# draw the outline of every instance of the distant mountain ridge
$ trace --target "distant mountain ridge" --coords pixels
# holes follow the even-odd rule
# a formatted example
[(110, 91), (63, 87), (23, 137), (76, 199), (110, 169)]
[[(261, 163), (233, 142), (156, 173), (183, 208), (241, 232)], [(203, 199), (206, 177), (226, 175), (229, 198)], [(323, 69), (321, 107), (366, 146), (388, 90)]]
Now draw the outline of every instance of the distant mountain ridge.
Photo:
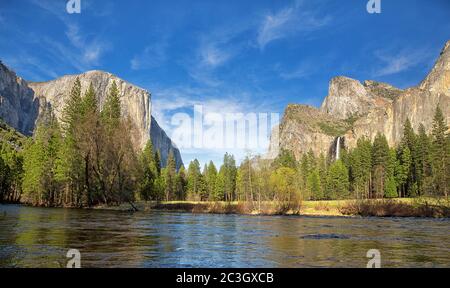
[(162, 164), (165, 165), (169, 152), (173, 151), (178, 167), (183, 164), (180, 152), (176, 146), (161, 128), (151, 114), (151, 94), (147, 91), (132, 84), (108, 72), (95, 70), (76, 75), (68, 75), (46, 82), (28, 82), (19, 77), (11, 70), (0, 62), (0, 116), (5, 122), (25, 135), (31, 135), (38, 120), (44, 113), (48, 105), (59, 120), (62, 112), (76, 78), (80, 80), (83, 94), (92, 82), (100, 108), (103, 106), (109, 89), (113, 82), (117, 83), (120, 93), (122, 115), (130, 119), (132, 126), (132, 135), (135, 148), (142, 149), (152, 134), (152, 142), (155, 150), (160, 151)]
[(373, 139), (378, 132), (383, 133), (391, 146), (398, 144), (403, 134), (403, 126), (406, 119), (410, 120), (413, 128), (417, 131), (419, 125), (423, 124), (426, 130), (430, 131), (436, 106), (440, 107), (448, 123), (450, 123), (450, 40), (445, 45), (432, 70), (421, 83), (416, 86), (404, 90), (396, 88), (388, 84), (374, 81), (366, 81), (362, 83), (357, 80), (341, 76), (331, 79), (328, 94), (319, 109), (307, 105), (293, 104), (288, 105), (279, 126), (275, 128), (272, 136), (268, 154), (269, 158), (275, 158), (282, 149), (291, 150), (298, 160), (303, 154), (311, 150), (317, 155), (321, 153), (330, 155), (338, 138), (349, 148), (355, 147), (358, 139), (362, 137)]

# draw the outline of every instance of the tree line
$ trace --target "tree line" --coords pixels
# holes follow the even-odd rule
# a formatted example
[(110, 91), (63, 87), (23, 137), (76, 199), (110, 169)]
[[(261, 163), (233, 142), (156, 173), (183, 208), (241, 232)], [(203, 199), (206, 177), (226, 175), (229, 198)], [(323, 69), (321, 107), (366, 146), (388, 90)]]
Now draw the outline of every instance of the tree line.
[(113, 81), (101, 110), (97, 101), (96, 92), (91, 84), (82, 97), (80, 82), (77, 78), (65, 105), (59, 122), (49, 107), (37, 126), (33, 137), (17, 142), (17, 137), (11, 132), (0, 134), (0, 202), (20, 202), (42, 206), (88, 207), (96, 205), (116, 205), (121, 203), (141, 200), (148, 201), (245, 201), (251, 203), (274, 201), (278, 203), (297, 203), (302, 200), (319, 200), (381, 198), (429, 196), (448, 196), (450, 184), (450, 135), (441, 110), (436, 108), (431, 133), (427, 135), (424, 126), (420, 125), (417, 134), (413, 129), (409, 120), (405, 120), (402, 141), (397, 147), (390, 148), (384, 135), (378, 133), (373, 141), (363, 138), (358, 139), (356, 147), (350, 151), (342, 147), (340, 160), (334, 161), (324, 155), (315, 156), (311, 150), (297, 161), (292, 152), (283, 149), (276, 159), (272, 160), (248, 156), (238, 165), (233, 155), (226, 153), (222, 164), (218, 169), (212, 161), (201, 167), (199, 160), (192, 160), (186, 170), (183, 165), (177, 170), (173, 151), (169, 153), (166, 167), (162, 167), (160, 152), (155, 150), (150, 139), (142, 151), (135, 151), (132, 144), (131, 122), (121, 115), (119, 89)]
[(246, 157), (238, 167), (232, 155), (225, 154), (223, 164), (218, 170), (211, 160), (202, 170), (199, 163), (196, 159), (189, 164), (186, 179), (183, 183), (187, 183), (186, 190), (181, 190), (173, 200), (217, 201), (248, 201), (252, 202), (271, 201), (324, 200), (347, 199), (362, 199), (431, 196), (448, 197), (450, 186), (450, 134), (441, 109), (437, 107), (434, 117), (431, 133), (427, 135), (424, 125), (420, 125), (417, 134), (413, 129), (409, 120), (405, 120), (402, 141), (397, 147), (389, 147), (386, 137), (379, 133), (372, 141), (365, 138), (358, 139), (356, 147), (348, 151), (344, 148), (340, 151), (341, 159), (334, 161), (324, 155), (315, 156), (312, 151), (305, 153), (298, 162), (291, 151), (282, 150), (278, 157), (272, 161), (258, 157)]

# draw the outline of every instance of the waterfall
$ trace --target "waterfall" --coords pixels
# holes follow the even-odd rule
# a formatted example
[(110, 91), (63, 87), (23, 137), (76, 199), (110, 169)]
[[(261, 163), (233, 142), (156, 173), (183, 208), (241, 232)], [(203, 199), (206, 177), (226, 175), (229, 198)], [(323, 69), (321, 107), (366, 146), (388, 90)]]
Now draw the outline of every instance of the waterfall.
[(336, 160), (339, 160), (340, 154), (340, 138), (342, 137), (338, 137), (337, 139), (336, 148)]

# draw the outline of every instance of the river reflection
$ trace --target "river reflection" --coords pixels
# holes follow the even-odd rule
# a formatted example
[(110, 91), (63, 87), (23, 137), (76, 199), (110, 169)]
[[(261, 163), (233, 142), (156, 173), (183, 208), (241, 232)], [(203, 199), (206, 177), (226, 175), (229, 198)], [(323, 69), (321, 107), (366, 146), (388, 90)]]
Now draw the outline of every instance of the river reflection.
[(80, 210), (26, 207), (14, 205), (0, 205), (0, 267), (64, 267), (67, 261), (66, 252), (73, 247), (81, 251), (81, 267), (365, 267), (367, 262), (366, 253), (369, 249), (380, 249), (383, 267), (450, 267), (450, 219), (444, 219), (298, 217), (219, 215), (157, 212), (143, 212), (131, 213), (112, 211)]

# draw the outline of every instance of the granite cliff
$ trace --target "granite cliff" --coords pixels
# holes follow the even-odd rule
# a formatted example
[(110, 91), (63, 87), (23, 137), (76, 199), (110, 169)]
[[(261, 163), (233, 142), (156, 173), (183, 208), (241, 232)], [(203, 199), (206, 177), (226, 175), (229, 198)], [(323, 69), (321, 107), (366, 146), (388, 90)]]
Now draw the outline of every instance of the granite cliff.
[(422, 82), (416, 86), (404, 90), (396, 88), (388, 84), (374, 81), (366, 81), (362, 83), (357, 80), (341, 76), (333, 78), (330, 82), (329, 91), (320, 108), (296, 104), (290, 104), (286, 109), (284, 115), (271, 140), (268, 156), (273, 159), (282, 148), (292, 151), (297, 158), (311, 149), (317, 156), (321, 153), (333, 157), (333, 152), (338, 138), (346, 148), (355, 147), (357, 139), (364, 137), (373, 139), (378, 132), (383, 133), (391, 146), (398, 144), (401, 140), (403, 133), (403, 125), (408, 117), (411, 122), (412, 126), (416, 131), (422, 122), (428, 132), (431, 128), (434, 114), (437, 105), (441, 108), (448, 124), (450, 121), (450, 41), (448, 41), (431, 71)]
[(5, 122), (25, 135), (32, 135), (35, 125), (41, 115), (50, 107), (55, 116), (60, 119), (63, 108), (76, 78), (80, 80), (83, 94), (91, 82), (95, 90), (100, 108), (101, 110), (111, 85), (115, 81), (120, 91), (121, 107), (122, 115), (130, 120), (132, 127), (133, 142), (138, 150), (151, 138), (154, 148), (160, 150), (163, 166), (166, 161), (170, 150), (173, 150), (178, 168), (182, 163), (181, 154), (176, 146), (161, 128), (151, 114), (151, 96), (149, 92), (125, 81), (110, 73), (99, 71), (91, 71), (77, 75), (69, 75), (47, 82), (28, 82), (19, 77), (4, 65), (0, 63), (0, 116)]

